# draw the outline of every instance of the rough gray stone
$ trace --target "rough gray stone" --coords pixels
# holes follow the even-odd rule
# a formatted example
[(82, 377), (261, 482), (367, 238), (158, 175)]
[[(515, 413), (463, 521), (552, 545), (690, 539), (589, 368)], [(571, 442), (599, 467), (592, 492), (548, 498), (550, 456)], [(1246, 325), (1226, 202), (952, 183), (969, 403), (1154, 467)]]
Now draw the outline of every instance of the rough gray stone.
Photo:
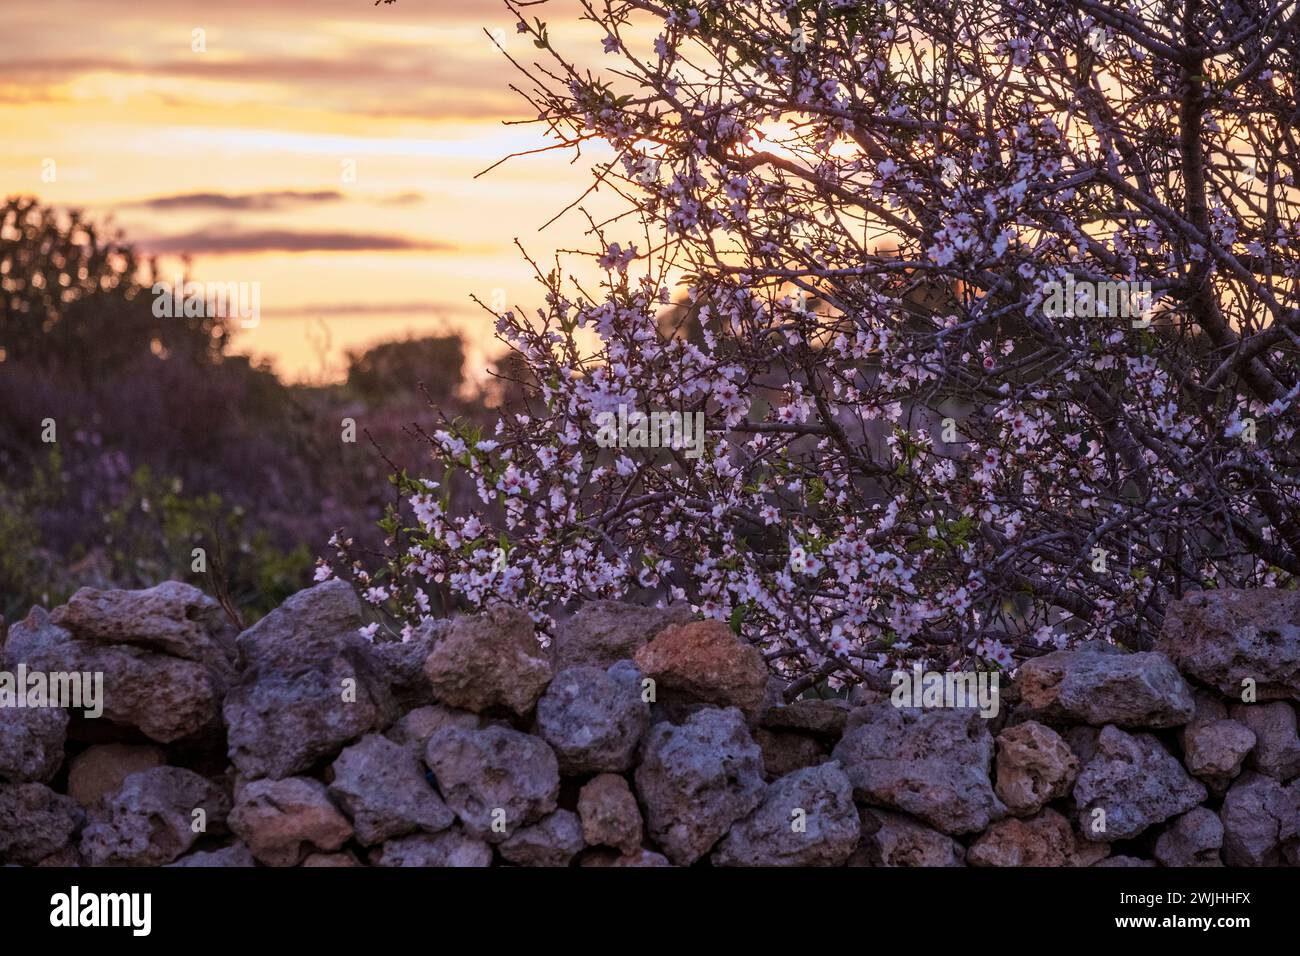
[(240, 868), (250, 868), (255, 866), (256, 862), (247, 846), (240, 841), (228, 846), (214, 851), (202, 851), (191, 853), (166, 866), (172, 867)]
[(44, 784), (33, 783), (0, 784), (0, 863), (32, 865), (68, 847), (85, 817), (84, 811), (75, 801), (52, 790)]
[(372, 656), (381, 677), (389, 686), (403, 710), (435, 703), (434, 691), (424, 672), (424, 664), (436, 643), (451, 628), (451, 622), (446, 620), (432, 620), (421, 623), (410, 630), (408, 640), (379, 642), (372, 645)]
[(1108, 725), (1099, 734), (1096, 752), (1081, 773), (1072, 793), (1080, 815), (1080, 825), (1085, 838), (1097, 842), (1110, 842), (1135, 836), (1151, 826), (1188, 811), (1206, 799), (1207, 793), (1204, 786), (1190, 777), (1174, 757), (1151, 734), (1132, 734)]
[(0, 782), (47, 782), (56, 774), (62, 764), (68, 718), (64, 710), (52, 707), (40, 707), (36, 708), (0, 707)]
[(1080, 844), (1065, 816), (1050, 808), (1046, 808), (1030, 818), (1009, 818), (994, 823), (972, 843), (967, 853), (967, 861), (971, 866), (988, 867), (1058, 867), (1091, 866), (1106, 855), (1107, 849), (1094, 844)]
[(1278, 699), (1300, 700), (1300, 590), (1248, 589), (1225, 588), (1191, 593), (1168, 607), (1155, 648), (1166, 653), (1182, 672), (1233, 700), (1241, 700), (1244, 682), (1253, 680), (1259, 701)]
[(1011, 813), (1020, 816), (1028, 816), (1036, 813), (1049, 802), (1068, 795), (1080, 770), (1079, 761), (1062, 738), (1054, 731), (1040, 723), (1028, 721), (1005, 729), (997, 736), (996, 781), (995, 791)]
[(860, 834), (860, 821), (852, 797), (852, 785), (838, 764), (832, 762), (798, 770), (779, 779), (769, 786), (759, 807), (749, 816), (733, 824), (712, 855), (713, 864), (720, 866), (839, 866), (844, 864), (857, 846)]
[[(88, 864), (94, 866), (157, 866), (170, 863), (188, 851), (202, 835), (223, 833), (230, 808), (229, 798), (208, 780), (186, 769), (163, 766), (137, 772), (128, 776), (119, 790), (93, 809), (81, 838), (80, 849)], [(204, 828), (196, 832), (195, 824), (200, 821)], [(194, 813), (202, 809), (201, 817)]]
[(887, 702), (863, 709), (861, 719), (857, 714), (832, 754), (851, 780), (857, 800), (904, 811), (947, 833), (958, 834), (979, 831), (1005, 813), (1005, 808), (995, 794), (989, 776), (993, 755), (993, 739), (984, 720), (976, 712), (951, 709), (898, 708)]
[(1178, 818), (1162, 833), (1156, 842), (1154, 853), (1156, 858), (1162, 865), (1170, 867), (1213, 867), (1222, 866), (1220, 854), (1224, 836), (1224, 828), (1218, 816), (1206, 807), (1196, 807)]
[(48, 613), (35, 606), (25, 619), (11, 626), (3, 648), (4, 669), (13, 673), (22, 662), (29, 671), (103, 674), (102, 718), (115, 724), (136, 728), (154, 740), (167, 743), (219, 727), (219, 703), (225, 688), (224, 675), (205, 664), (157, 652), (132, 644), (102, 644), (95, 641), (75, 639), (70, 632), (53, 624)]
[(761, 718), (761, 725), (765, 728), (776, 731), (797, 731), (814, 734), (833, 739), (837, 739), (843, 734), (849, 715), (855, 707), (846, 700), (836, 699), (800, 699), (787, 704), (780, 704), (767, 708)]
[(1284, 817), (1279, 820), (1279, 839), (1281, 843), (1281, 854), (1286, 864), (1293, 867), (1300, 867), (1300, 777), (1288, 784), (1284, 792), (1283, 808), (1290, 806), (1293, 812), (1289, 821)]
[(438, 700), (450, 706), (479, 713), (491, 707), (503, 706), (520, 715), (530, 712), (553, 676), (551, 664), (537, 640), (532, 620), (525, 611), (503, 604), (497, 604), (476, 615), (458, 617), (435, 643), (424, 664), (424, 672)]
[(328, 789), (330, 795), (352, 820), (358, 841), (367, 847), (418, 830), (434, 833), (450, 827), (455, 822), (455, 816), (425, 777), (425, 770), (418, 751), (413, 745), (399, 745), (377, 734), (371, 734), (345, 749), (332, 766), (334, 778)]
[(666, 628), (635, 653), (634, 661), (640, 670), (655, 681), (658, 695), (669, 702), (678, 701), (687, 704), (701, 703), (722, 707), (736, 706), (748, 716), (758, 717), (768, 700), (769, 674), (760, 650), (743, 642), (724, 622), (704, 619)]
[(1095, 756), (1101, 729), (1089, 726), (1074, 726), (1065, 730), (1062, 735), (1067, 744), (1083, 766), (1090, 762)]
[(859, 808), (862, 836), (860, 845), (848, 862), (850, 866), (895, 867), (959, 867), (965, 865), (965, 849), (950, 837), (907, 816), (876, 808)]
[(461, 821), (470, 836), (496, 843), (556, 809), (560, 783), (558, 762), (554, 753), (543, 740), (497, 725), (475, 730), (446, 725), (428, 739), (426, 761), (447, 804)]
[(563, 774), (577, 774), (625, 771), (633, 765), (636, 749), (650, 721), (650, 706), (642, 700), (640, 680), (638, 672), (617, 666), (607, 672), (593, 667), (570, 667), (558, 673), (538, 702), (536, 718), (539, 733), (554, 750)]
[(1300, 821), (1300, 788), (1286, 789), (1273, 778), (1247, 770), (1235, 781), (1225, 797), (1220, 812), (1220, 819), (1223, 825), (1223, 858), (1228, 865), (1246, 867), (1277, 866), (1282, 860), (1282, 842), (1295, 838)]
[(1193, 694), (1196, 710), (1193, 722), (1209, 722), (1227, 719), (1229, 715), (1227, 705), (1213, 692), (1197, 687), (1193, 687)]
[(75, 638), (105, 644), (131, 645), (203, 664), (229, 678), (233, 675), (232, 649), (225, 635), (227, 625), (220, 605), (195, 587), (176, 581), (168, 581), (146, 590), (102, 590), (86, 587), (80, 589), (62, 606), (50, 613), (52, 624), (70, 632)]
[(471, 837), (457, 828), (434, 835), (418, 834), (389, 840), (370, 854), (372, 865), (386, 867), (422, 867), (479, 868), (491, 866), (493, 856), (489, 843)]
[(470, 729), (478, 729), (484, 722), (477, 714), (434, 704), (416, 708), (405, 714), (384, 733), (386, 737), (398, 744), (417, 744), (422, 748), (426, 745), (429, 738), (439, 729), (444, 726), (452, 725)]
[(590, 666), (606, 669), (619, 661), (632, 659), (638, 649), (667, 627), (688, 622), (693, 616), (688, 604), (681, 602), (662, 609), (605, 600), (586, 602), (570, 619), (558, 623), (553, 646), (554, 666), (558, 671), (572, 666)]
[(1284, 783), (1300, 775), (1300, 737), (1297, 733), (1296, 713), (1291, 704), (1283, 700), (1268, 703), (1236, 704), (1231, 708), (1232, 718), (1247, 726), (1255, 735), (1256, 745), (1247, 758), (1247, 766)]
[(508, 861), (521, 866), (534, 867), (566, 867), (586, 845), (581, 824), (577, 815), (570, 811), (561, 809), (548, 815), (536, 823), (520, 829), (499, 845), (501, 856)]
[(1024, 662), (1017, 671), (1016, 682), (1024, 708), (1034, 716), (1050, 721), (1080, 722), (1098, 726), (1110, 724), (1131, 728), (1169, 728), (1188, 723), (1196, 711), (1190, 687), (1165, 655), (1157, 653), (1101, 653), (1094, 649), (1056, 651)]
[(370, 647), (357, 631), (361, 625), (360, 603), (349, 584), (333, 579), (296, 594), (236, 639), (246, 667), (238, 685), (226, 697), (223, 708), (228, 727), (228, 750), (231, 761), (245, 777), (285, 778), (309, 769), (320, 759), (333, 756), (347, 743), (391, 723), (396, 713), (395, 704), (371, 657)]
[(1243, 723), (1230, 719), (1202, 720), (1198, 718), (1182, 731), (1181, 738), (1184, 754), (1184, 764), (1189, 771), (1215, 789), (1220, 791), (1240, 773), (1244, 761), (1257, 742), (1255, 733)]
[(749, 734), (743, 714), (736, 708), (708, 708), (693, 714), (681, 725), (655, 724), (645, 737), (641, 763), (635, 774), (636, 788), (646, 812), (648, 832), (672, 862), (685, 867), (705, 855), (733, 823), (759, 806), (764, 790), (761, 752)]

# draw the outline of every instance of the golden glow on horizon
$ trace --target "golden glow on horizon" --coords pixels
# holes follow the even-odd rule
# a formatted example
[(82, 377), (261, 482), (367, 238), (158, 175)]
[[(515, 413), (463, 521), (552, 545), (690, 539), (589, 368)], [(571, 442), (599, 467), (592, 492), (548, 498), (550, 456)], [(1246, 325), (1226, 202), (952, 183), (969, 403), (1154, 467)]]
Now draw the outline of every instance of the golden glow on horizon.
[[(23, 194), (113, 220), (134, 242), (195, 241), (189, 275), (199, 280), (261, 282), (263, 319), (257, 328), (236, 330), (236, 349), (271, 361), (287, 379), (340, 377), (346, 351), (394, 337), (460, 331), (467, 337), (468, 371), (475, 375), (498, 350), (489, 318), (469, 297), (488, 299), (500, 288), (513, 305), (540, 302), (532, 271), (512, 243), (516, 237), (542, 262), (557, 248), (588, 248), (581, 216), (568, 215), (539, 235), (536, 230), (588, 187), (587, 165), (558, 152), (513, 160), (477, 181), (474, 175), (509, 153), (544, 144), (539, 127), (501, 125), (530, 115), (528, 105), (507, 88), (518, 77), (481, 28), (501, 28), (508, 50), (521, 52), (510, 14), (497, 3), (380, 6), (334, 3), (253, 4), (236, 0), (213, 10), (141, 0), (114, 5), (113, 16), (76, 0), (54, 0), (40, 9), (0, 12), (0, 125), (20, 132), (0, 145), (0, 178), (6, 195)], [(555, 8), (552, 36), (576, 52), (599, 43), (599, 34)], [(283, 198), (267, 209), (239, 208), (240, 197), (283, 192), (322, 194), (310, 199)], [(205, 206), (149, 205), (149, 200), (203, 193), (217, 197)], [(168, 279), (182, 266), (177, 255), (164, 255), (160, 271)], [(204, 53), (191, 49), (194, 29), (203, 28)], [(214, 238), (227, 240), (238, 252), (212, 249)]]

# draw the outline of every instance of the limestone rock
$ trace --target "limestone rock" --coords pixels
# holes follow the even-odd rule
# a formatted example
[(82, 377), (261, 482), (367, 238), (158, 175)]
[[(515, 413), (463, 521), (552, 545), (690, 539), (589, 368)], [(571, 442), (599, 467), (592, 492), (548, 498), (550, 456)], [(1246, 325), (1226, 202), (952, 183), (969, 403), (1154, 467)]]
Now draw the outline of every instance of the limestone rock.
[(378, 734), (371, 734), (345, 749), (333, 764), (334, 779), (328, 788), (329, 794), (352, 820), (358, 842), (368, 846), (416, 831), (438, 832), (451, 826), (456, 818), (426, 778), (419, 752), (410, 745), (399, 745)]
[(860, 821), (852, 797), (852, 785), (837, 763), (831, 762), (796, 771), (779, 779), (769, 786), (759, 807), (750, 815), (734, 824), (712, 854), (713, 864), (720, 866), (839, 866), (844, 864), (857, 846), (860, 834)]
[(1168, 608), (1155, 648), (1167, 654), (1180, 671), (1213, 688), (1229, 699), (1240, 700), (1245, 680), (1254, 681), (1258, 701), (1289, 698), (1300, 701), (1300, 591), (1292, 590), (1222, 588), (1191, 593)]
[(424, 664), (424, 672), (438, 700), (450, 706), (478, 713), (495, 706), (503, 706), (520, 715), (530, 712), (552, 677), (551, 664), (536, 639), (534, 626), (527, 612), (499, 603), (477, 615), (457, 617), (442, 637), (435, 643)]
[(70, 632), (75, 638), (110, 645), (131, 645), (200, 663), (232, 677), (232, 663), (229, 642), (218, 639), (227, 629), (223, 611), (217, 601), (190, 585), (175, 581), (168, 581), (146, 590), (102, 590), (86, 587), (79, 589), (65, 605), (50, 612), (51, 623)]
[(634, 853), (641, 847), (643, 836), (643, 823), (641, 813), (630, 787), (624, 777), (606, 772), (595, 777), (581, 788), (578, 801), (578, 810), (585, 842), (593, 846), (603, 845), (616, 848), (625, 853)]
[(0, 784), (0, 863), (32, 865), (68, 847), (85, 817), (83, 809), (70, 798), (59, 794), (43, 784), (33, 783)]
[(1158, 653), (1101, 653), (1094, 649), (1061, 650), (1023, 662), (1015, 677), (1024, 708), (1039, 719), (1136, 728), (1170, 728), (1187, 723), (1196, 712), (1191, 689), (1167, 657)]
[(75, 639), (70, 632), (53, 624), (47, 611), (35, 606), (25, 619), (11, 626), (4, 647), (4, 670), (16, 671), (19, 663), (24, 663), (29, 671), (103, 674), (102, 718), (115, 724), (136, 728), (155, 741), (167, 743), (218, 727), (219, 703), (226, 686), (224, 673), (202, 663), (154, 651), (132, 644), (103, 644), (96, 641)]
[(657, 724), (647, 733), (643, 746), (642, 761), (635, 774), (636, 788), (645, 811), (649, 834), (674, 864), (688, 866), (706, 854), (736, 820), (746, 816), (761, 803), (764, 790), (761, 752), (750, 736), (743, 714), (735, 708), (709, 708), (693, 714), (682, 725)]
[(989, 778), (994, 746), (986, 722), (974, 710), (898, 708), (887, 702), (863, 710), (861, 723), (850, 722), (850, 728), (832, 752), (849, 777), (857, 800), (906, 812), (951, 835), (980, 831), (1005, 813), (1005, 807), (996, 796)]
[(64, 710), (52, 707), (40, 707), (36, 708), (0, 707), (0, 782), (47, 782), (56, 774), (63, 762), (68, 716)]
[(1036, 813), (1050, 801), (1068, 795), (1080, 770), (1079, 761), (1062, 738), (1054, 731), (1040, 723), (1029, 721), (1005, 729), (997, 736), (996, 779), (996, 794), (1016, 816), (1028, 816)]
[(554, 753), (544, 741), (505, 727), (493, 726), (475, 730), (445, 725), (428, 740), (425, 759), (448, 806), (458, 817), (471, 837), (496, 843), (556, 809), (560, 783), (558, 762)]
[(667, 627), (686, 623), (693, 618), (688, 604), (682, 602), (661, 609), (605, 600), (586, 602), (571, 618), (557, 625), (553, 648), (554, 664), (557, 671), (573, 666), (590, 666), (606, 669), (619, 661), (632, 659), (638, 649)]
[(1162, 865), (1170, 867), (1221, 867), (1220, 852), (1224, 836), (1224, 828), (1218, 816), (1206, 807), (1196, 807), (1178, 818), (1160, 835), (1155, 846), (1155, 857)]
[(668, 627), (637, 651), (634, 659), (638, 668), (655, 681), (659, 695), (681, 695), (691, 700), (725, 707), (736, 706), (748, 715), (757, 715), (764, 705), (768, 681), (768, 670), (758, 649), (744, 643), (722, 621), (706, 620)]
[(1184, 764), (1190, 772), (1216, 790), (1221, 790), (1240, 773), (1244, 761), (1256, 744), (1256, 734), (1243, 723), (1229, 719), (1203, 721), (1198, 718), (1186, 727), (1181, 734), (1184, 754)]
[(478, 714), (434, 704), (415, 708), (404, 715), (385, 732), (385, 736), (396, 743), (403, 744), (417, 744), (422, 748), (426, 745), (429, 738), (442, 726), (453, 725), (476, 730), (484, 723)]
[(1232, 718), (1248, 727), (1255, 734), (1256, 744), (1246, 761), (1249, 767), (1284, 783), (1300, 775), (1300, 737), (1297, 733), (1296, 713), (1291, 704), (1282, 700), (1268, 703), (1234, 704), (1231, 710)]
[[(81, 836), (80, 851), (91, 866), (157, 866), (172, 862), (190, 849), (202, 834), (223, 834), (230, 805), (228, 797), (208, 780), (184, 768), (160, 766), (134, 773), (127, 777), (119, 790), (91, 810), (90, 821)], [(194, 829), (201, 822), (202, 830)]]
[(790, 703), (767, 708), (761, 718), (761, 725), (768, 730), (779, 731), (799, 731), (837, 740), (843, 734), (848, 717), (854, 706), (847, 701), (838, 699), (800, 699)]
[(1081, 829), (1087, 839), (1097, 842), (1110, 842), (1135, 836), (1149, 827), (1186, 812), (1207, 798), (1205, 786), (1190, 777), (1174, 757), (1150, 734), (1131, 734), (1109, 725), (1099, 734), (1096, 752), (1080, 774), (1073, 791), (1074, 801), (1079, 811)]
[(436, 644), (452, 626), (448, 620), (431, 620), (412, 627), (408, 640), (379, 642), (372, 645), (372, 657), (381, 677), (389, 686), (403, 710), (435, 703), (435, 695), (424, 671), (424, 664)]
[(353, 836), (353, 828), (330, 800), (323, 784), (311, 778), (291, 777), (277, 780), (256, 780), (245, 785), (238, 795), (229, 820), (230, 827), (247, 845), (255, 858), (266, 865), (280, 867), (295, 866), (312, 850), (336, 851)]
[(451, 829), (435, 835), (419, 834), (389, 840), (370, 854), (372, 865), (386, 867), (422, 867), (479, 868), (491, 866), (493, 856), (489, 843), (471, 837), (458, 829)]
[(1295, 838), (1300, 824), (1300, 788), (1285, 788), (1273, 778), (1248, 770), (1236, 780), (1225, 797), (1220, 812), (1220, 819), (1223, 825), (1223, 858), (1227, 865), (1248, 867), (1277, 866), (1282, 860), (1282, 842)]
[[(1287, 866), (1300, 867), (1300, 777), (1285, 788), (1282, 804), (1283, 815), (1279, 820), (1279, 840), (1281, 844), (1281, 855)], [(1285, 817), (1286, 807), (1291, 807), (1292, 814), (1289, 820)]]
[(1091, 865), (1105, 855), (1104, 847), (1099, 854), (1096, 845), (1087, 846), (1079, 844), (1068, 820), (1054, 809), (1046, 808), (1028, 819), (1010, 818), (994, 823), (971, 844), (966, 857), (970, 865), (985, 867), (1058, 867)]
[(586, 845), (578, 816), (571, 811), (561, 809), (555, 811), (536, 823), (518, 830), (499, 845), (501, 856), (508, 861), (521, 866), (554, 868), (568, 866), (573, 859)]
[(389, 689), (372, 660), (369, 645), (357, 632), (361, 625), (360, 604), (350, 585), (333, 579), (296, 594), (236, 639), (245, 665), (239, 684), (226, 697), (223, 708), (228, 727), (229, 757), (243, 776), (279, 779), (303, 772), (325, 757), (332, 757), (347, 743), (391, 723), (396, 711)]
[(243, 868), (255, 867), (256, 863), (247, 846), (240, 841), (226, 847), (211, 851), (202, 851), (190, 853), (167, 865), (169, 867)]
[(965, 865), (965, 849), (950, 837), (907, 816), (876, 808), (859, 808), (862, 833), (862, 842), (849, 861), (849, 866), (900, 867), (959, 867)]
[(573, 774), (625, 771), (632, 766), (636, 750), (650, 721), (650, 706), (642, 700), (640, 674), (623, 664), (609, 668), (608, 672), (592, 667), (583, 666), (567, 668), (558, 673), (538, 702), (536, 719), (539, 733), (555, 751), (562, 773)]

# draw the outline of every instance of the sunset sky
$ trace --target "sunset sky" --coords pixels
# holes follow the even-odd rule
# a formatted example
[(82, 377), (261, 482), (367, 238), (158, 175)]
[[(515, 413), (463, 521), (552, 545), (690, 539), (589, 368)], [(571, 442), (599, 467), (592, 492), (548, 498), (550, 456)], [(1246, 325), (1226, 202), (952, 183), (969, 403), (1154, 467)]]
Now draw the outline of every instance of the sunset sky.
[[(539, 227), (580, 195), (589, 183), (590, 154), (574, 166), (561, 152), (519, 158), (476, 180), (472, 176), (509, 153), (546, 144), (537, 125), (502, 126), (502, 120), (529, 119), (528, 105), (507, 86), (521, 79), (482, 31), (497, 29), (510, 52), (531, 61), (534, 50), (499, 0), (406, 0), (378, 7), (370, 0), (60, 0), (29, 4), (6, 0), (0, 16), (0, 122), (9, 133), (0, 144), (0, 179), (6, 195), (25, 194), (113, 219), (141, 248), (162, 253), (165, 276), (174, 273), (179, 251), (191, 252), (195, 280), (261, 282), (262, 324), (236, 336), (236, 349), (270, 359), (289, 380), (338, 378), (345, 349), (405, 335), (461, 329), (470, 341), (471, 374), (500, 348), (492, 339), (490, 318), (468, 299), (502, 289), (511, 304), (535, 305), (539, 299), (528, 267), (512, 244), (516, 237), (543, 263), (560, 247), (584, 247), (581, 216), (569, 215), (539, 234)], [(549, 22), (552, 42), (578, 59), (599, 58), (600, 31), (577, 20), (574, 0), (554, 0), (529, 12)], [(202, 29), (206, 52), (193, 51), (194, 30)], [(346, 160), (355, 163), (355, 182), (345, 182)], [(42, 181), (53, 160), (54, 182)]]

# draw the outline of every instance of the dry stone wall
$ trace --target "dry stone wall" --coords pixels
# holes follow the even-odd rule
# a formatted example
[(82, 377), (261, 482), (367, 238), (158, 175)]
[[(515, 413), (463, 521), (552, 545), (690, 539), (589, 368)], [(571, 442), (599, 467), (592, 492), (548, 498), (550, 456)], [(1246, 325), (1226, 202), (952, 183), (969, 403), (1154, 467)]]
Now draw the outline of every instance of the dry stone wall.
[[(1096, 644), (1033, 658), (1003, 685), (995, 714), (968, 707), (899, 706), (889, 693), (856, 690), (849, 700), (801, 699), (787, 704), (760, 656), (720, 622), (696, 620), (684, 605), (660, 609), (593, 601), (560, 626), (552, 646), (543, 649), (526, 614), (506, 606), (424, 627), (406, 644), (371, 644), (361, 636), (361, 608), (350, 586), (333, 580), (301, 592), (244, 633), (233, 633), (215, 602), (190, 586), (172, 581), (144, 591), (82, 591), (52, 613), (38, 608), (9, 627), (0, 649), (0, 862), (25, 866), (1257, 866), (1300, 865), (1300, 592), (1194, 593), (1173, 609), (1153, 651), (1133, 654)], [(102, 675), (102, 695), (89, 706), (55, 706), (70, 674)]]

